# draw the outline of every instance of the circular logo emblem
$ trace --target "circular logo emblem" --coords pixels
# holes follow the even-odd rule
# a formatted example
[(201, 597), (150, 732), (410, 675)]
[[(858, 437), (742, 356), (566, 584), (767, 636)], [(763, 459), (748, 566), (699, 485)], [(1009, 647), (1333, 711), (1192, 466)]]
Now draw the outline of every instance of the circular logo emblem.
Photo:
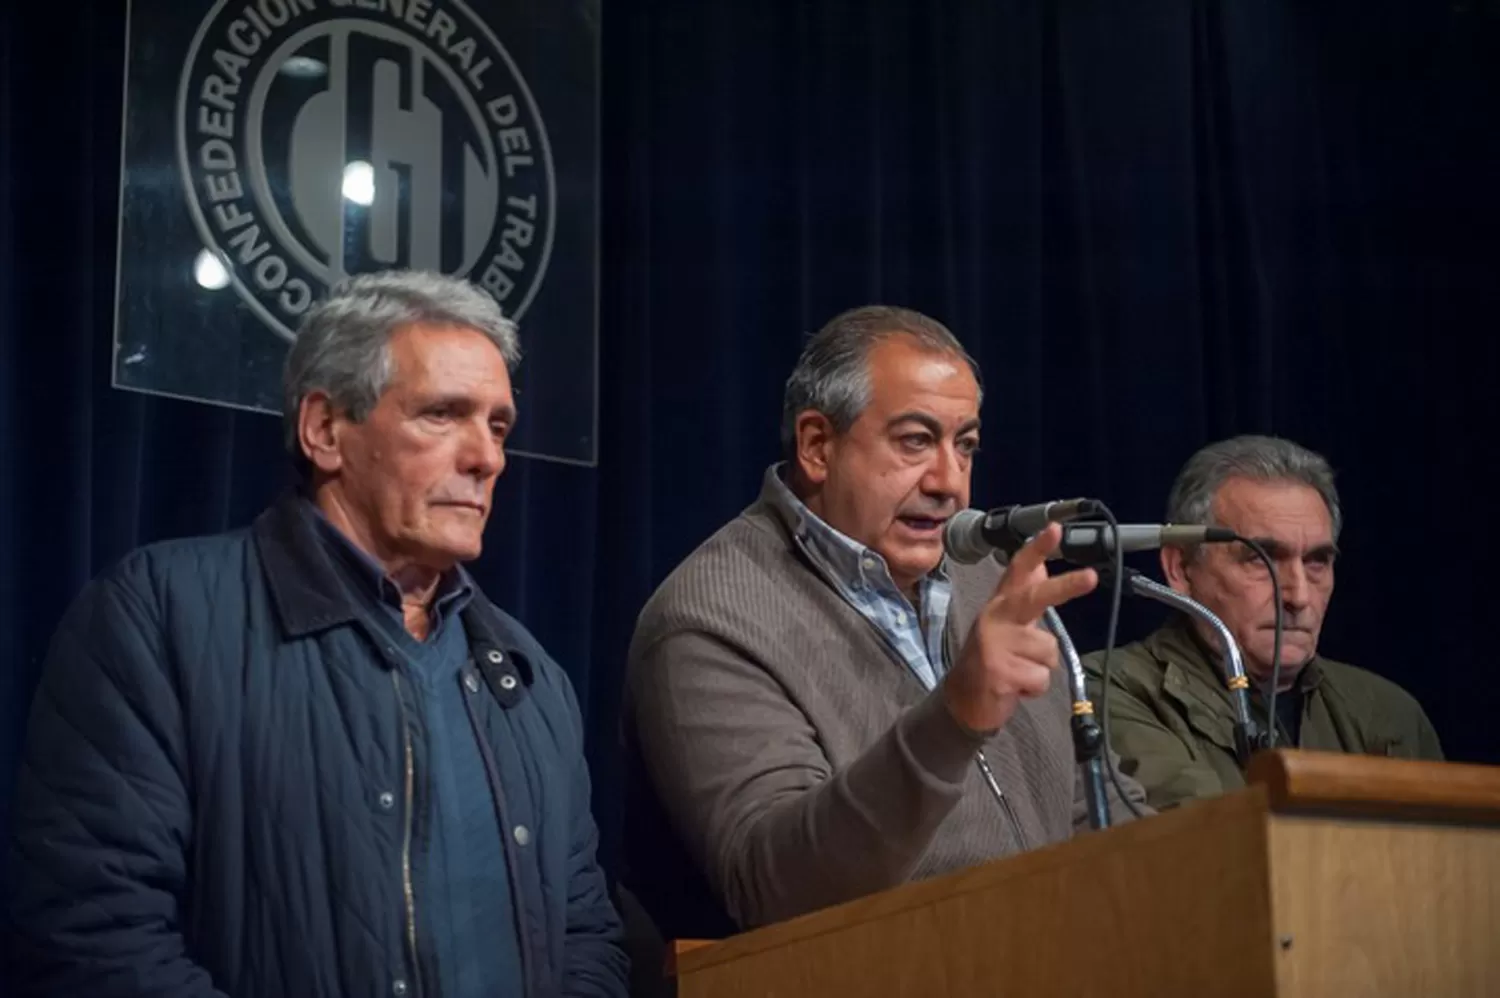
[(545, 127), (526, 82), (495, 34), (459, 0), (253, 0), (247, 3), (218, 0), (195, 33), (176, 96), (177, 153), (189, 209), (206, 249), (218, 257), (243, 301), (278, 334), (291, 340), (301, 315), (335, 282), (351, 274), (395, 267), (431, 270), (471, 279), (491, 293), (510, 317), (520, 319), (544, 280), (555, 224), (555, 177)]

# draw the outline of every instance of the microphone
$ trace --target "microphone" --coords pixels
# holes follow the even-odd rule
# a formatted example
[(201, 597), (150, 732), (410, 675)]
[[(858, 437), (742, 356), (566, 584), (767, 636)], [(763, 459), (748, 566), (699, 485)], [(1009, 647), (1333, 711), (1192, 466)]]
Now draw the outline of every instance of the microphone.
[[(1012, 507), (988, 513), (972, 509), (960, 511), (944, 525), (944, 546), (949, 557), (962, 564), (973, 564), (995, 554), (1004, 563), (1030, 538), (1049, 524), (1092, 514), (1093, 499), (1063, 501), (1026, 507)], [(1124, 553), (1154, 550), (1164, 547), (1187, 547), (1202, 543), (1220, 543), (1237, 541), (1237, 535), (1229, 529), (1196, 525), (1128, 524), (1113, 528), (1104, 522), (1065, 523), (1060, 545), (1048, 560), (1062, 560), (1083, 566), (1107, 566), (1113, 562), (1116, 530)], [(992, 524), (993, 518), (1010, 516), (1004, 527)], [(1019, 529), (1030, 530), (1019, 537)]]
[(1102, 512), (1102, 504), (1092, 499), (1077, 498), (1030, 505), (1001, 507), (986, 512), (974, 509), (962, 510), (947, 521), (944, 528), (944, 545), (948, 556), (959, 563), (970, 564), (976, 563), (996, 552), (1004, 556), (1014, 554), (1028, 539), (1046, 528), (1048, 524), (1097, 515)]
[(1107, 523), (1090, 522), (1064, 525), (1062, 539), (1058, 549), (1049, 559), (1062, 559), (1081, 566), (1106, 566), (1112, 564), (1115, 556), (1114, 541), (1117, 530), (1120, 545), (1125, 553), (1155, 550), (1165, 547), (1189, 547), (1203, 543), (1225, 543), (1239, 540), (1234, 531), (1222, 528), (1197, 525), (1121, 525), (1114, 529)]

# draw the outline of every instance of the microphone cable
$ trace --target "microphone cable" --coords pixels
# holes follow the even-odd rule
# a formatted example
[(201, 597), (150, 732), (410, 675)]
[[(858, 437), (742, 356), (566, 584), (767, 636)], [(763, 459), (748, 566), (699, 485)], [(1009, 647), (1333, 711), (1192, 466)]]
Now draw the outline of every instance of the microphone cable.
[[(1101, 664), (1101, 681), (1102, 687), (1099, 707), (1101, 718), (1101, 750), (1112, 787), (1134, 817), (1138, 819), (1145, 815), (1122, 788), (1111, 747), (1109, 702), (1111, 657), (1116, 640), (1119, 614), (1123, 594), (1124, 572), (1123, 558), (1124, 552), (1117, 519), (1108, 506), (1101, 502), (1099, 512), (1109, 525), (1113, 550), (1110, 607), (1104, 653)], [(1108, 817), (1108, 802), (1106, 798), (1105, 809)]]
[(1274, 562), (1260, 543), (1253, 539), (1236, 535), (1235, 540), (1249, 548), (1265, 566), (1271, 582), (1274, 614), (1273, 659), (1270, 681), (1270, 690), (1266, 696), (1267, 730), (1262, 739), (1264, 749), (1274, 749), (1277, 740), (1278, 720), (1275, 709), (1281, 671), (1281, 654), (1283, 639), (1283, 608), (1278, 577)]

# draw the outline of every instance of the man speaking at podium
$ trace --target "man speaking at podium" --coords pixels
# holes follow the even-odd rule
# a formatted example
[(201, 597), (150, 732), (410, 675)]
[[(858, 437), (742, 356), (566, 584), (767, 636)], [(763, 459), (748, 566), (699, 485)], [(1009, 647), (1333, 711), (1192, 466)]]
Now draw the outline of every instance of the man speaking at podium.
[[(1191, 456), (1180, 472), (1168, 496), (1168, 523), (1215, 525), (1259, 542), (1275, 563), (1283, 614), (1283, 637), (1276, 704), (1277, 745), (1320, 751), (1350, 752), (1440, 761), (1443, 757), (1436, 733), (1418, 702), (1393, 682), (1365, 670), (1320, 656), (1316, 648), (1333, 591), (1342, 511), (1332, 469), (1324, 457), (1286, 438), (1246, 435), (1210, 444)], [(1195, 621), (1178, 614), (1149, 637), (1114, 651), (1109, 704), (1112, 746), (1147, 791), (1153, 807), (1164, 808), (1244, 787), (1232, 736), (1235, 718), (1224, 681), (1218, 639)], [(1205, 545), (1193, 550), (1162, 548), (1161, 563), (1168, 585), (1211, 610), (1228, 628), (1242, 652), (1256, 721), (1264, 730), (1273, 670), (1275, 607), (1270, 575), (1245, 545)], [(1096, 705), (1101, 695), (1100, 651), (1084, 658)]]
[(786, 386), (782, 431), (786, 461), (767, 470), (760, 499), (691, 554), (661, 586), (640, 615), (631, 650), (625, 699), (629, 779), (626, 809), (627, 881), (668, 937), (712, 935), (773, 922), (901, 884), (1065, 839), (1087, 823), (1069, 729), (1070, 705), (1053, 636), (1037, 625), (1043, 611), (1093, 590), (1098, 577), (1089, 569), (1049, 577), (1043, 559), (1060, 539), (1055, 526), (1016, 555), (1003, 579), (998, 564), (959, 565), (944, 558), (943, 523), (969, 503), (971, 464), (979, 443), (981, 390), (976, 365), (948, 330), (929, 317), (901, 308), (867, 307), (840, 314), (810, 340)]

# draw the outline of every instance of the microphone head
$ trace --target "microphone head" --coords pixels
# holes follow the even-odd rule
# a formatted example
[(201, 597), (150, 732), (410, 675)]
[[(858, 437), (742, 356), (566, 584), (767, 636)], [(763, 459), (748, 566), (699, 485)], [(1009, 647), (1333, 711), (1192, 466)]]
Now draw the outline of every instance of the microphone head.
[(944, 526), (943, 537), (945, 551), (950, 558), (961, 564), (974, 564), (991, 555), (997, 550), (983, 538), (983, 530), (987, 513), (971, 508), (962, 510), (950, 517)]

